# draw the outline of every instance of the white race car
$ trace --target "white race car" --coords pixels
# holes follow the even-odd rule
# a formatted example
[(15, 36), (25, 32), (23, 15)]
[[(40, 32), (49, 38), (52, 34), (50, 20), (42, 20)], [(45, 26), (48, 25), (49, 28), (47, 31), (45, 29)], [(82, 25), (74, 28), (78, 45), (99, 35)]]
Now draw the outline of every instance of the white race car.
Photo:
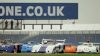
[(82, 45), (78, 45), (77, 48), (77, 52), (90, 53), (97, 53), (98, 51), (98, 46), (96, 46), (92, 43), (83, 43)]
[(41, 44), (34, 45), (32, 48), (32, 52), (37, 53), (58, 53), (63, 52), (64, 45), (65, 41), (65, 39), (63, 40), (59, 40), (47, 39), (42, 39), (42, 40)]

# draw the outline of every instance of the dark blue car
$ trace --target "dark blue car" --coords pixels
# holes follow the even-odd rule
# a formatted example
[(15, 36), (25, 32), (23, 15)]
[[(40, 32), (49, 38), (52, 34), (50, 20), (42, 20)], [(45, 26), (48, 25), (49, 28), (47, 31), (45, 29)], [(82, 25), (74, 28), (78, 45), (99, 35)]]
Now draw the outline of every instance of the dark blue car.
[(2, 52), (6, 52), (10, 53), (14, 52), (14, 45), (4, 44), (6, 45), (0, 45), (0, 50), (1, 54)]

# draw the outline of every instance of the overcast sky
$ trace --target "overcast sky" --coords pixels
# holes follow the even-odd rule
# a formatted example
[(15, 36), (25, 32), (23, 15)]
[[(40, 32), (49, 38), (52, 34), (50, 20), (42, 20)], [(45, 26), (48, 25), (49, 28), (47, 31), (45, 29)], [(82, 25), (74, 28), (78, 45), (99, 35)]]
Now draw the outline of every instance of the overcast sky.
[(78, 3), (79, 4), (79, 8), (78, 13), (79, 13), (78, 16), (79, 17), (77, 21), (78, 23), (82, 23), (93, 24), (100, 24), (100, 0), (0, 0), (0, 3), (5, 2), (32, 2), (30, 3), (34, 2), (32, 3), (37, 2), (35, 3), (40, 2), (51, 2), (49, 3), (53, 2), (57, 2), (66, 3), (71, 3), (69, 2), (74, 3)]

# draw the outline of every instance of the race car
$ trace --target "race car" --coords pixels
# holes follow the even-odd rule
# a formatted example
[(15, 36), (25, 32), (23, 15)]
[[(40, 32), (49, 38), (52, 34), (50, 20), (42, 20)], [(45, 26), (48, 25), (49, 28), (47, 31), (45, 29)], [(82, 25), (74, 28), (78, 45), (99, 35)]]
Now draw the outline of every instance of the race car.
[(90, 43), (85, 43), (87, 42), (83, 43), (82, 45), (78, 45), (77, 48), (77, 52), (80, 53), (80, 52), (83, 53), (97, 53), (99, 49), (97, 48), (100, 46), (93, 45), (95, 44), (88, 42)]
[(14, 45), (11, 45), (8, 44), (0, 46), (0, 51), (3, 52), (13, 53), (14, 51)]
[(77, 49), (77, 46), (73, 45), (65, 45), (64, 48), (64, 53), (76, 53)]
[(32, 48), (32, 47), (34, 44), (34, 42), (32, 41), (27, 42), (29, 43), (22, 44), (21, 48), (21, 52), (31, 52)]
[(3, 53), (1, 52), (6, 52), (10, 53), (14, 52), (14, 46), (11, 42), (13, 41), (9, 39), (7, 39), (3, 41), (2, 42), (0, 45), (0, 52)]
[(40, 44), (34, 45), (33, 44), (32, 51), (32, 52), (37, 53), (59, 53), (63, 52), (65, 42), (65, 38), (64, 40), (60, 40), (48, 39), (42, 39), (42, 42)]
[(3, 52), (12, 53), (17, 52), (18, 53), (22, 51), (20, 51), (21, 49), (21, 43), (17, 43), (13, 42), (14, 41), (10, 39), (6, 39), (2, 41), (1, 40), (0, 47), (0, 52), (2, 53)]

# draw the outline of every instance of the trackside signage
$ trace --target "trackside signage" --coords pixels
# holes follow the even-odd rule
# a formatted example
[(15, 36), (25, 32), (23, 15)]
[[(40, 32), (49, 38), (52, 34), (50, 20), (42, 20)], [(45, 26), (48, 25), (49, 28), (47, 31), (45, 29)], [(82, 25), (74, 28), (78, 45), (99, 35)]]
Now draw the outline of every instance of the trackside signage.
[(0, 3), (0, 19), (22, 19), (27, 20), (25, 19), (31, 20), (29, 19), (36, 20), (36, 19), (39, 20), (49, 20), (47, 19), (52, 20), (58, 20), (73, 19), (78, 19), (78, 3)]

